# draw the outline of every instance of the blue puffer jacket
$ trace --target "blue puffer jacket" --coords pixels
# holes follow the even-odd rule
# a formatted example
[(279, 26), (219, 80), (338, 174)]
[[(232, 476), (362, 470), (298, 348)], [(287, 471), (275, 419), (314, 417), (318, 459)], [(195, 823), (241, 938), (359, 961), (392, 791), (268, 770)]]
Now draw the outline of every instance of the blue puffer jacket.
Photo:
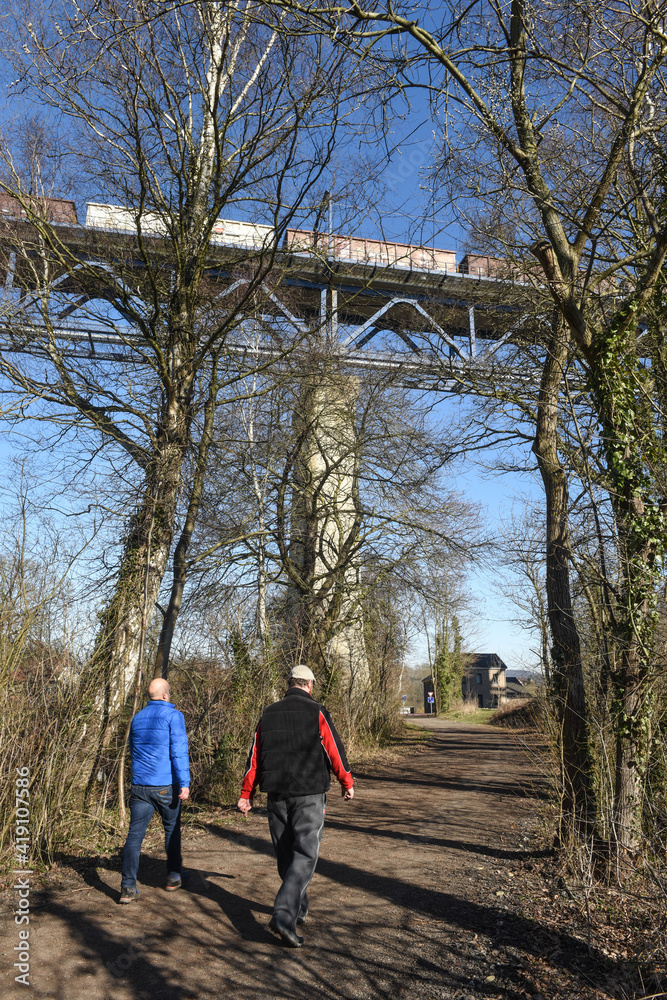
[(188, 743), (183, 715), (172, 703), (161, 700), (151, 700), (146, 707), (135, 715), (131, 724), (129, 741), (132, 765), (132, 784), (162, 786), (176, 784), (182, 788), (190, 786)]

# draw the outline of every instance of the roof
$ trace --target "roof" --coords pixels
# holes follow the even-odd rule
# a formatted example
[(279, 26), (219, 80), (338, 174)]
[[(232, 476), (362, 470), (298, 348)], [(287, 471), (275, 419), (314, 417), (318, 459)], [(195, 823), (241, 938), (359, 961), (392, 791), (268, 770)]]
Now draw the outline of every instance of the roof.
[(469, 673), (480, 670), (501, 670), (506, 671), (507, 667), (497, 653), (471, 653), (464, 656), (466, 668)]

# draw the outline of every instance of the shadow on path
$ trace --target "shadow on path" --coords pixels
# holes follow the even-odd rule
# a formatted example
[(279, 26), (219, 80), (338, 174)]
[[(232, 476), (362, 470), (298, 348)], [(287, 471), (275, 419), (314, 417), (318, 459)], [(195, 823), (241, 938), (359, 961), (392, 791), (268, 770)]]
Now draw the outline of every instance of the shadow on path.
[[(139, 921), (135, 934), (128, 938), (118, 936), (108, 931), (101, 922), (87, 914), (85, 919), (81, 919), (81, 914), (69, 908), (65, 903), (49, 898), (47, 911), (67, 925), (75, 940), (79, 942), (79, 957), (92, 963), (95, 970), (100, 962), (112, 978), (120, 982), (139, 1000), (146, 1000), (150, 997), (161, 1000), (196, 1000), (198, 992), (183, 982), (173, 982), (187, 977), (187, 962), (183, 966), (184, 974), (174, 970), (173, 964), (166, 960), (170, 950), (170, 940), (173, 936), (167, 928), (160, 928), (158, 942)], [(63, 982), (61, 995), (64, 1000), (69, 996), (67, 984)], [(56, 993), (51, 1000), (58, 1000)]]
[(527, 850), (511, 850), (459, 840), (453, 840), (412, 833), (403, 833), (394, 829), (355, 825), (347, 822), (328, 819), (325, 827), (376, 836), (418, 845), (422, 844), (426, 846), (431, 845), (461, 851), (465, 853), (486, 856), (499, 860), (521, 861), (549, 857), (553, 855), (553, 849)]
[[(348, 864), (320, 858), (316, 869), (317, 873), (347, 888), (362, 890), (408, 910), (431, 917), (436, 917), (478, 934), (486, 934), (497, 938), (499, 925), (504, 925), (508, 918), (508, 911), (463, 899), (452, 894), (410, 883), (373, 871), (366, 871)], [(513, 944), (527, 954), (539, 959), (543, 953), (543, 942), (553, 940), (553, 932), (539, 922), (511, 913)], [(587, 949), (574, 937), (565, 933), (560, 936), (560, 959), (554, 963), (577, 977), (581, 975), (579, 960)], [(247, 846), (259, 854), (273, 855), (271, 844), (261, 838), (238, 833), (228, 828), (219, 828), (209, 825), (210, 832), (222, 839)], [(601, 963), (605, 957), (591, 952), (591, 957)]]

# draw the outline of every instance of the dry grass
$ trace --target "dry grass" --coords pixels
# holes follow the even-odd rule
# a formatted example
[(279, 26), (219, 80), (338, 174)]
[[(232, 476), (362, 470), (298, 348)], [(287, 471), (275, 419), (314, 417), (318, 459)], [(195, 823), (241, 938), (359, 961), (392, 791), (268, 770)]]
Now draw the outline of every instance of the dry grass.
[(535, 697), (510, 701), (496, 710), (488, 724), (515, 729), (529, 729), (534, 730), (543, 728), (543, 705)]

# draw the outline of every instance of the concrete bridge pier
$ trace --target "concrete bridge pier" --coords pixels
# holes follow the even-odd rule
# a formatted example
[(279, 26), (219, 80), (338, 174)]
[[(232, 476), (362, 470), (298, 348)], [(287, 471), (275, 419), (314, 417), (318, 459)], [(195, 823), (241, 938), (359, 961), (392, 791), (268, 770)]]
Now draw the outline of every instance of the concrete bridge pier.
[(324, 361), (306, 378), (294, 412), (293, 425), (296, 452), (294, 457), (289, 556), (298, 580), (292, 583), (288, 597), (294, 648), (328, 671), (337, 673), (344, 688), (355, 701), (368, 687), (370, 676), (363, 631), (363, 618), (360, 604), (359, 568), (361, 520), (358, 492), (359, 444), (356, 423), (358, 379), (341, 372), (337, 365)]

